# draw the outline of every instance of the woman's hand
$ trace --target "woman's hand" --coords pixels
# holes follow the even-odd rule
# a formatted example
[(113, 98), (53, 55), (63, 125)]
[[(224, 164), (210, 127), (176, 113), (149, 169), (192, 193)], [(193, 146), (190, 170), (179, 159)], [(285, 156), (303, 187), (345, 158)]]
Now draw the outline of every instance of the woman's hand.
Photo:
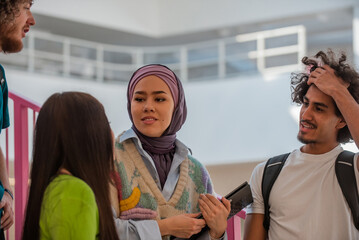
[(13, 200), (8, 193), (5, 192), (1, 201), (0, 202), (0, 208), (4, 208), (4, 213), (2, 217), (1, 218), (1, 228), (5, 229), (3, 230), (8, 230), (14, 222), (14, 215), (13, 204)]
[(159, 226), (160, 230), (162, 236), (169, 235), (170, 235), (181, 238), (188, 238), (197, 233), (201, 231), (201, 230), (206, 224), (206, 222), (202, 219), (196, 219), (197, 216), (199, 216), (199, 213), (195, 214), (183, 214), (167, 218), (168, 219), (159, 220), (157, 221)]
[(230, 202), (226, 199), (222, 197), (222, 203), (215, 197), (210, 194), (202, 195), (201, 193), (199, 201), (200, 209), (208, 227), (210, 228), (209, 232), (212, 238), (218, 238), (222, 237), (227, 227), (227, 219), (230, 212), (231, 208)]

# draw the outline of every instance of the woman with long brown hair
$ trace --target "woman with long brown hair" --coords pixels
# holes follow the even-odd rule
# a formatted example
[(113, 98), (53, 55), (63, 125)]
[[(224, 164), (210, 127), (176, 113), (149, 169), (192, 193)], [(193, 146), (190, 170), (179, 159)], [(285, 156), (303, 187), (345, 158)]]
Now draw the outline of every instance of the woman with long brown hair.
[(78, 92), (54, 93), (43, 105), (38, 116), (35, 129), (30, 190), (22, 239), (118, 239), (111, 210), (109, 188), (110, 176), (113, 166), (113, 135), (103, 107), (100, 102), (89, 94)]

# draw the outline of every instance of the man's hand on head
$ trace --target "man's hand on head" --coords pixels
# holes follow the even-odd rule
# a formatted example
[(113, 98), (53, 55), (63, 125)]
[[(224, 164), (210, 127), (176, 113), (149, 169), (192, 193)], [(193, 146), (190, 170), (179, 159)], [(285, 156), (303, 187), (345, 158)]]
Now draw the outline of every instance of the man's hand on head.
[(334, 92), (337, 91), (342, 91), (348, 88), (350, 84), (346, 82), (341, 78), (336, 75), (334, 69), (327, 65), (322, 66), (324, 67), (318, 67), (310, 74), (307, 85), (315, 84), (318, 88), (320, 90), (326, 94), (330, 96), (333, 96)]

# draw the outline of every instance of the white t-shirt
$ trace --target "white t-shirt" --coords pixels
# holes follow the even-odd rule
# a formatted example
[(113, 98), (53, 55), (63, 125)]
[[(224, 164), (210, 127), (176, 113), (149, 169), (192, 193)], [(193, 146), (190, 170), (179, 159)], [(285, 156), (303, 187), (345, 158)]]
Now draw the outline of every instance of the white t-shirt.
[[(354, 226), (351, 212), (347, 203), (343, 195), (335, 174), (335, 161), (339, 153), (343, 151), (342, 147), (339, 144), (336, 148), (324, 154), (316, 155), (303, 153), (298, 149), (293, 151), (289, 156), (271, 191), (269, 199), (270, 209), (270, 228), (268, 234), (269, 239), (279, 240), (280, 239), (286, 240), (293, 239), (304, 240), (308, 239), (323, 240), (359, 240), (359, 232)], [(250, 181), (254, 202), (247, 209), (247, 214), (254, 213), (259, 213), (264, 214), (264, 206), (261, 188), (262, 179), (265, 162), (256, 166), (254, 170)], [(357, 184), (359, 185), (359, 174), (356, 169), (355, 174)], [(354, 161), (354, 166), (357, 170), (357, 161)], [(353, 158), (357, 159), (358, 154)]]

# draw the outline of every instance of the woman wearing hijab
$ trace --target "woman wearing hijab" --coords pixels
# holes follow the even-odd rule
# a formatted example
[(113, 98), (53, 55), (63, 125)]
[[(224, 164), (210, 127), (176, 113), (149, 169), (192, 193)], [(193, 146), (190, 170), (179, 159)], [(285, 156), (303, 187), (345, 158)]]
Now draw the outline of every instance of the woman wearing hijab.
[[(176, 134), (185, 122), (187, 114), (186, 101), (181, 83), (173, 72), (163, 65), (151, 64), (138, 69), (131, 78), (128, 87), (127, 96), (129, 117), (133, 124), (131, 128), (123, 133), (116, 139), (115, 156), (115, 164), (117, 171), (117, 192), (119, 203), (115, 206), (118, 219), (116, 220), (118, 232), (121, 239), (165, 239), (170, 237), (187, 238), (201, 231), (204, 226), (208, 225), (209, 231), (202, 234), (199, 239), (224, 239), (227, 225), (227, 219), (230, 209), (230, 202), (223, 198), (221, 203), (213, 194), (212, 184), (208, 173), (204, 166), (190, 155), (187, 147), (176, 138)], [(200, 211), (204, 219), (197, 219)]]

